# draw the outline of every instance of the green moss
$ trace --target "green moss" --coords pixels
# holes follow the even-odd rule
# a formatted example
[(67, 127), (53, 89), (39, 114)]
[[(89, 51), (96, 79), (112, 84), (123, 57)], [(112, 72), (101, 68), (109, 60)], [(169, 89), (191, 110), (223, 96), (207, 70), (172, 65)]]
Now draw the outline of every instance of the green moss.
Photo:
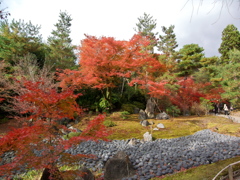
[[(157, 131), (153, 131), (153, 136), (156, 138), (175, 138), (183, 136), (191, 135), (198, 131), (205, 129), (210, 129), (217, 132), (225, 134), (235, 135), (236, 136), (240, 136), (240, 124), (233, 123), (229, 120), (221, 117), (209, 116), (204, 116), (200, 117), (196, 116), (192, 116), (188, 117), (178, 117), (173, 119), (167, 120), (157, 120), (153, 119), (148, 121), (152, 121), (155, 123), (152, 128), (156, 127), (157, 124), (160, 123), (164, 124), (165, 128)], [(151, 132), (150, 126), (144, 127), (140, 125), (140, 120), (138, 119), (138, 115), (134, 114), (130, 114), (132, 115), (128, 115), (128, 119), (124, 120), (120, 118), (116, 120), (109, 118), (118, 125), (111, 128), (113, 134), (108, 137), (111, 139), (126, 139), (135, 138), (142, 139), (144, 133), (148, 131)]]
[[(210, 180), (214, 178), (217, 174), (219, 172), (228, 165), (235, 162), (240, 160), (240, 157), (236, 157), (234, 158), (233, 158), (216, 162), (216, 163), (205, 165), (200, 166), (186, 170), (177, 173), (172, 175), (168, 175), (163, 177), (158, 177), (150, 179), (152, 180), (193, 180)], [(235, 170), (240, 168), (240, 165), (236, 165), (235, 167), (234, 165), (234, 170)], [(227, 174), (227, 170), (226, 170), (220, 175), (225, 175)]]

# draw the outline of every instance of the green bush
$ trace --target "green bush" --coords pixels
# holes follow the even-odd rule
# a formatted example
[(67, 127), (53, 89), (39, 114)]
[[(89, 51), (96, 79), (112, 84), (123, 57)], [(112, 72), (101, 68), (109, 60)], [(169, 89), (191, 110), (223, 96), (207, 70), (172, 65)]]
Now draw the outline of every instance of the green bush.
[(127, 117), (126, 116), (122, 116), (122, 119), (127, 119)]
[(71, 139), (73, 137), (79, 136), (81, 133), (82, 132), (71, 132), (68, 134), (63, 136), (64, 139)]
[(175, 116), (175, 117), (179, 116), (180, 112), (181, 112), (179, 108), (176, 106), (172, 105), (166, 108), (167, 115), (168, 114), (171, 116)]
[(127, 111), (123, 111), (122, 110), (121, 115), (129, 115), (131, 114)]
[(141, 109), (145, 109), (145, 103), (139, 102), (137, 101), (133, 101), (133, 105), (138, 108)]
[(105, 120), (103, 124), (107, 127), (112, 127), (117, 125), (112, 121), (110, 120)]
[(131, 114), (135, 113), (134, 112), (134, 109), (136, 106), (132, 104), (122, 104), (121, 109), (122, 111), (126, 111), (130, 113)]

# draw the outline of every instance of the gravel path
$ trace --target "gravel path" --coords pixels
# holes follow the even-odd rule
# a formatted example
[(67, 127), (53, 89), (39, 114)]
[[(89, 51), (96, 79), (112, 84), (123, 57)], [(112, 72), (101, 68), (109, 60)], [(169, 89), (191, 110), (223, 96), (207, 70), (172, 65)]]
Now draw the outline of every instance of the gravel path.
[(189, 136), (171, 139), (159, 139), (152, 142), (140, 143), (140, 139), (136, 145), (127, 145), (128, 141), (120, 140), (116, 140), (109, 142), (101, 141), (97, 143), (90, 141), (84, 142), (75, 148), (68, 151), (73, 154), (94, 154), (97, 158), (96, 160), (90, 159), (86, 159), (85, 166), (93, 170), (102, 170), (106, 161), (114, 155), (118, 150), (124, 150), (128, 155), (136, 170), (136, 175), (127, 179), (132, 180), (138, 179), (147, 180), (159, 176), (167, 174), (171, 174), (182, 169), (186, 169), (201, 165), (208, 164), (240, 155), (240, 138), (216, 133), (206, 129)]
[(225, 115), (218, 115), (229, 119), (230, 119), (234, 122), (236, 123), (240, 123), (240, 117), (239, 116)]

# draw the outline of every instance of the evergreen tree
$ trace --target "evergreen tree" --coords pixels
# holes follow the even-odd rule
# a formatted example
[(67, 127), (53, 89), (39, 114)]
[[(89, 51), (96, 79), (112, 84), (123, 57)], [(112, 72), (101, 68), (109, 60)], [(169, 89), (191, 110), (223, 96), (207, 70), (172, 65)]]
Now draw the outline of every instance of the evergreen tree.
[(235, 49), (240, 50), (240, 33), (236, 27), (232, 24), (230, 25), (229, 25), (223, 30), (222, 35), (222, 42), (219, 49), (218, 49), (221, 54), (221, 57), (222, 63), (228, 63), (229, 61), (229, 52), (235, 48)]
[(223, 88), (226, 91), (222, 95), (223, 98), (228, 99), (236, 106), (240, 106), (240, 90), (239, 92), (240, 86), (240, 51), (238, 50), (231, 50), (229, 53), (229, 59), (231, 63), (224, 65), (226, 66), (221, 66), (219, 69), (218, 77), (222, 79), (221, 84)]
[(162, 30), (165, 35), (159, 35), (160, 41), (158, 43), (158, 50), (162, 52), (168, 56), (173, 56), (173, 55), (175, 51), (175, 50), (178, 46), (176, 39), (176, 36), (174, 32), (174, 27), (176, 26), (172, 25), (168, 28), (164, 26), (162, 26)]
[(178, 64), (178, 75), (180, 76), (184, 76), (186, 77), (190, 75), (194, 72), (199, 68), (201, 67), (201, 65), (200, 61), (204, 56), (203, 52), (204, 50), (203, 48), (198, 46), (198, 44), (187, 44), (189, 45), (184, 45), (182, 49), (179, 50), (180, 57), (181, 57)]
[(58, 23), (55, 24), (56, 30), (53, 30), (51, 34), (53, 35), (48, 38), (48, 42), (50, 50), (49, 57), (47, 63), (53, 66), (54, 71), (56, 68), (65, 69), (72, 69), (77, 65), (75, 64), (76, 58), (74, 51), (75, 47), (71, 44), (72, 41), (70, 37), (70, 30), (72, 18), (66, 13), (68, 12), (60, 12)]
[(215, 65), (220, 63), (220, 58), (216, 56), (212, 56), (214, 57), (205, 57), (200, 60), (200, 64), (204, 67), (207, 67), (211, 65)]
[(10, 23), (6, 20), (0, 22), (0, 60), (4, 60), (8, 62), (13, 65), (18, 58), (15, 57), (23, 57), (27, 54), (33, 54), (36, 56), (38, 65), (41, 66), (44, 64), (45, 55), (41, 36), (39, 33), (39, 31), (41, 27), (37, 25), (33, 25), (31, 22), (25, 23), (24, 21), (20, 20), (19, 21), (13, 20)]
[(174, 32), (174, 25), (172, 25), (168, 28), (162, 25), (162, 30), (164, 34), (165, 35), (159, 35), (160, 42), (159, 40), (158, 45), (158, 47), (157, 45), (159, 51), (163, 53), (163, 55), (159, 56), (160, 61), (162, 61), (167, 66), (169, 70), (174, 70), (174, 67), (176, 63), (176, 59), (178, 58), (178, 54), (175, 50), (178, 46), (176, 39), (176, 36)]
[(157, 44), (156, 35), (158, 34), (153, 32), (153, 31), (156, 27), (156, 21), (153, 17), (148, 14), (144, 13), (143, 17), (138, 18), (138, 23), (136, 24), (136, 28), (133, 29), (138, 33), (140, 33), (141, 36), (149, 38), (151, 42), (150, 46), (148, 48), (151, 52), (152, 53), (154, 52), (154, 48)]

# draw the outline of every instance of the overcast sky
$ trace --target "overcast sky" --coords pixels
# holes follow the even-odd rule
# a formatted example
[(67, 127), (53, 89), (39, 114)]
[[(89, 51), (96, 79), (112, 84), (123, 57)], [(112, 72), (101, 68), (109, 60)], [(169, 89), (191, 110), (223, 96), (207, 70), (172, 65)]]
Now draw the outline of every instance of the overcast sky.
[[(219, 56), (218, 49), (220, 47), (222, 30), (229, 24), (234, 24), (240, 31), (240, 5), (238, 0), (209, 0), (66, 0), (2, 0), (2, 7), (8, 7), (7, 11), (11, 13), (9, 20), (13, 19), (17, 20), (21, 19), (26, 22), (29, 21), (36, 25), (41, 25), (41, 33), (45, 41), (49, 36), (59, 18), (60, 11), (67, 11), (72, 17), (71, 37), (75, 45), (79, 45), (85, 34), (101, 37), (101, 36), (114, 37), (118, 40), (129, 40), (135, 32), (133, 28), (135, 27), (139, 17), (143, 16), (144, 12), (151, 15), (156, 20), (157, 24), (156, 32), (162, 33), (161, 26), (166, 26), (175, 25), (175, 32), (179, 46), (178, 49), (187, 44), (195, 43), (204, 48), (206, 57)], [(233, 2), (228, 5), (224, 5), (221, 10), (222, 2)]]

